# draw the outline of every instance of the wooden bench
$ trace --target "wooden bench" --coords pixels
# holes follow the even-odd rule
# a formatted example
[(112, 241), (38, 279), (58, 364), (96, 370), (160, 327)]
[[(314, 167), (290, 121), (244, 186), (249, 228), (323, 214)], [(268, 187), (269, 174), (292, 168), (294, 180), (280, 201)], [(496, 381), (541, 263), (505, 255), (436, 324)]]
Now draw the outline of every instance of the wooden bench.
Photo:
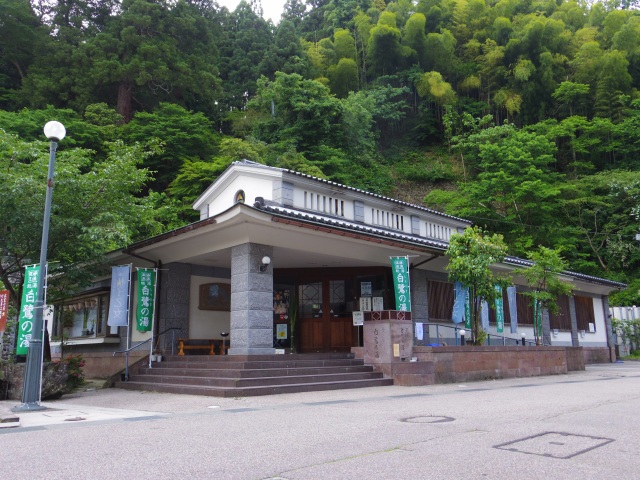
[(184, 356), (186, 351), (196, 350), (199, 351), (204, 351), (206, 355), (216, 355), (216, 351), (220, 354), (227, 354), (229, 346), (225, 341), (225, 348), (223, 353), (223, 339), (201, 339), (179, 338), (178, 341), (178, 356)]

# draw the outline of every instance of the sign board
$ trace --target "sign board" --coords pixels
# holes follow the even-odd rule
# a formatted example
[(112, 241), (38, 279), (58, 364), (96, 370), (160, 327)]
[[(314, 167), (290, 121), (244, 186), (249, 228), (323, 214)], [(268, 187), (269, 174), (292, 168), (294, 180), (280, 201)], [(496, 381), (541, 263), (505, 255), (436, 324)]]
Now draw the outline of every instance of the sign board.
[(356, 326), (362, 326), (364, 323), (364, 313), (361, 311), (354, 311), (352, 312), (353, 318), (353, 325)]

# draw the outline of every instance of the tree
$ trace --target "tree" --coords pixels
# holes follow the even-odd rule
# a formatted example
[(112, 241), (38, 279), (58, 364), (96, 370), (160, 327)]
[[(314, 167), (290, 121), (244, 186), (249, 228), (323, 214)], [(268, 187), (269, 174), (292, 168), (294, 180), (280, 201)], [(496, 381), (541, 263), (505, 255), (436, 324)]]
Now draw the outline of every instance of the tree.
[(162, 103), (152, 113), (142, 112), (137, 113), (131, 122), (121, 128), (120, 136), (129, 143), (137, 142), (144, 144), (159, 142), (166, 147), (146, 157), (144, 161), (144, 166), (154, 173), (154, 180), (147, 186), (156, 191), (164, 191), (174, 178), (185, 161), (190, 160), (207, 160), (214, 154), (218, 140), (217, 135), (210, 122), (202, 113), (190, 112), (176, 104)]
[(497, 296), (496, 284), (504, 285), (508, 282), (506, 277), (497, 275), (491, 270), (491, 266), (504, 260), (507, 253), (507, 247), (501, 235), (497, 234), (489, 235), (479, 227), (469, 227), (461, 234), (452, 234), (446, 253), (449, 263), (445, 268), (448, 272), (451, 281), (460, 283), (469, 288), (470, 308), (472, 323), (472, 341), (477, 345), (481, 345), (486, 337), (486, 333), (482, 331), (480, 320), (480, 302), (484, 300), (493, 305)]
[(540, 246), (538, 251), (529, 252), (528, 257), (533, 263), (530, 267), (518, 270), (526, 279), (533, 291), (523, 292), (523, 294), (531, 297), (534, 310), (534, 333), (537, 345), (550, 344), (550, 339), (545, 339), (543, 329), (543, 311), (554, 314), (558, 313), (557, 296), (562, 295), (568, 295), (572, 290), (570, 284), (561, 280), (559, 276), (566, 270), (567, 264), (562, 258), (559, 251)]
[[(139, 166), (147, 153), (139, 146), (128, 147), (120, 143), (110, 144), (108, 157), (102, 161), (93, 161), (90, 151), (77, 148), (67, 149), (61, 141), (55, 168), (55, 181), (49, 237), (48, 259), (50, 279), (48, 291), (48, 302), (54, 301), (64, 293), (91, 279), (101, 269), (103, 253), (125, 246), (135, 240), (163, 232), (163, 227), (156, 219), (156, 213), (147, 199), (136, 197), (151, 174)], [(41, 141), (26, 142), (0, 130), (0, 169), (3, 180), (0, 184), (0, 208), (3, 213), (0, 219), (0, 280), (10, 292), (12, 304), (18, 308), (25, 265), (36, 263), (40, 253), (40, 239), (48, 163), (48, 143)], [(82, 270), (74, 267), (80, 263), (84, 264)]]

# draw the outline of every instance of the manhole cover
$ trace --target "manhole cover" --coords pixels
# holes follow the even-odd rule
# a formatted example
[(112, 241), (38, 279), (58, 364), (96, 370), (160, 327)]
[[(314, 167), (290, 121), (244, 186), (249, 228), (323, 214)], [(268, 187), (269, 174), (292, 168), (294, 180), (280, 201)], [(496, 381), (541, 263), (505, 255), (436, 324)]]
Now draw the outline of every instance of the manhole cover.
[(417, 416), (415, 417), (411, 417), (405, 418), (401, 420), (402, 422), (411, 423), (429, 424), (438, 423), (445, 423), (454, 421), (455, 419), (451, 417), (445, 416)]
[(613, 439), (602, 437), (572, 434), (560, 432), (547, 432), (495, 446), (494, 448), (523, 453), (561, 459), (568, 459), (605, 445), (614, 441)]

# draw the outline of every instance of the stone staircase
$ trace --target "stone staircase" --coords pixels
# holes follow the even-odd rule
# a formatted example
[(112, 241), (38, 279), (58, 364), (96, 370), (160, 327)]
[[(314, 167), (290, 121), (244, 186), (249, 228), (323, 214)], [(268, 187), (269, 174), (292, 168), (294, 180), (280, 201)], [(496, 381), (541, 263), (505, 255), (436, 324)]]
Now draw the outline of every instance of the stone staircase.
[(238, 397), (300, 392), (359, 388), (394, 384), (392, 379), (387, 379), (350, 353), (330, 353), (326, 354), (254, 355), (250, 356), (213, 356), (201, 355), (167, 356), (163, 362), (152, 362), (152, 368), (148, 368), (148, 358), (130, 368), (129, 381), (116, 382), (115, 387), (126, 389), (222, 397)]

